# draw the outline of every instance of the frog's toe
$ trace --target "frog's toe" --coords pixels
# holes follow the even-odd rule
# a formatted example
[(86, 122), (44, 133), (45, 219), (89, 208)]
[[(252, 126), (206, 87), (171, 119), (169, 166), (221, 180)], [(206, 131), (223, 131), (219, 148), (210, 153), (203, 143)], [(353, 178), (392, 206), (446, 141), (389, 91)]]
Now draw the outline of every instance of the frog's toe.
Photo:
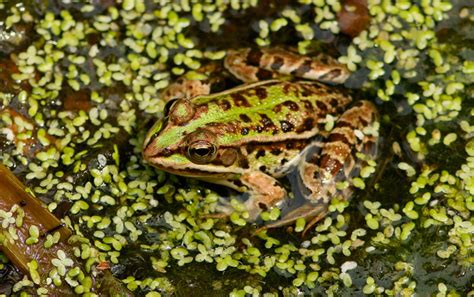
[(229, 217), (232, 213), (237, 212), (245, 215), (243, 215), (247, 221), (252, 222), (256, 221), (258, 219), (259, 215), (262, 211), (258, 206), (259, 205), (254, 203), (254, 199), (250, 198), (246, 200), (239, 198), (230, 198), (232, 199), (225, 198), (221, 198), (218, 203), (216, 207), (216, 212), (209, 217), (218, 218), (222, 218)]
[(232, 204), (230, 199), (221, 197), (218, 202), (217, 206), (216, 207), (215, 217), (227, 217), (237, 210), (235, 205), (241, 203), (239, 202), (235, 203), (235, 200)]
[(291, 224), (292, 223), (301, 218), (303, 218), (308, 222), (303, 232), (303, 235), (315, 224), (320, 220), (325, 217), (328, 211), (327, 203), (322, 203), (315, 204), (308, 202), (293, 210), (284, 215), (282, 218), (277, 221), (267, 224), (261, 228), (257, 229), (256, 233), (260, 232), (267, 229), (275, 228)]
[[(261, 213), (273, 207), (281, 208), (281, 205), (277, 203), (268, 204), (268, 197), (261, 195), (254, 195), (256, 196), (251, 196), (246, 199), (234, 198), (230, 199), (222, 198), (220, 199), (216, 208), (216, 212), (206, 217), (221, 218), (229, 217), (232, 213), (237, 212), (243, 214), (247, 222), (255, 222), (259, 220)], [(284, 199), (280, 199), (280, 201), (284, 201)]]

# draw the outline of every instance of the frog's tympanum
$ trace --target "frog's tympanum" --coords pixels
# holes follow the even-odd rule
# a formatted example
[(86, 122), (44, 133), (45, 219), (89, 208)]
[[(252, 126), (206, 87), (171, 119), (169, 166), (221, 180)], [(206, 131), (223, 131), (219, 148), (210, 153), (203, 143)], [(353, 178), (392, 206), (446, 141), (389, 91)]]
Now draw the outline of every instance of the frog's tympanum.
[[(366, 161), (375, 158), (378, 139), (378, 113), (373, 104), (367, 101), (352, 102), (351, 97), (338, 88), (326, 85), (319, 82), (342, 83), (350, 76), (347, 69), (331, 58), (322, 56), (311, 58), (279, 49), (242, 49), (228, 51), (224, 65), (226, 69), (245, 84), (219, 93), (210, 94), (211, 89), (204, 80), (184, 78), (173, 84), (164, 92), (164, 98), (181, 97), (170, 101), (164, 115), (148, 133), (144, 145), (143, 156), (150, 164), (174, 174), (191, 177), (226, 186), (249, 194), (244, 203), (249, 215), (248, 221), (256, 221), (262, 211), (275, 207), (283, 209), (281, 218), (265, 227), (275, 227), (290, 223), (299, 218), (305, 218), (312, 225), (326, 214), (329, 202), (336, 196), (348, 200), (352, 193), (352, 179)], [(289, 195), (278, 179), (287, 175), (292, 176), (298, 195)], [(223, 214), (230, 214), (233, 209), (229, 204), (220, 207)], [(189, 87), (182, 91), (178, 86)]]

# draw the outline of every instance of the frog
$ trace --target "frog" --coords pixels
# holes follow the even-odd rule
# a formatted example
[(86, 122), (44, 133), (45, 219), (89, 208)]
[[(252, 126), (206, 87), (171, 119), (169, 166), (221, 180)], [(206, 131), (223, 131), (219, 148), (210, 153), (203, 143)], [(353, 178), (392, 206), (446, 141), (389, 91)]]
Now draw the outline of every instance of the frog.
[[(210, 68), (226, 71), (241, 81), (240, 85), (218, 92), (213, 92), (208, 80), (194, 77), (182, 77), (163, 91), (162, 96), (168, 102), (163, 115), (148, 132), (143, 143), (143, 157), (147, 163), (172, 174), (189, 177), (224, 186), (246, 194), (246, 199), (242, 200), (246, 220), (250, 222), (261, 221), (261, 214), (277, 207), (282, 215), (276, 220), (264, 223), (262, 230), (291, 224), (300, 218), (307, 222), (305, 232), (327, 214), (329, 205), (334, 198), (349, 200), (354, 190), (352, 179), (369, 160), (376, 160), (379, 140), (379, 115), (376, 106), (368, 100), (359, 100), (355, 102), (345, 89), (338, 86), (349, 78), (350, 72), (334, 58), (324, 54), (311, 57), (280, 48), (244, 48), (228, 50), (222, 66)], [(218, 206), (218, 215), (230, 216), (235, 210), (227, 200)], [(290, 192), (280, 181), (286, 177), (293, 180)], [(200, 73), (208, 72), (209, 67)]]

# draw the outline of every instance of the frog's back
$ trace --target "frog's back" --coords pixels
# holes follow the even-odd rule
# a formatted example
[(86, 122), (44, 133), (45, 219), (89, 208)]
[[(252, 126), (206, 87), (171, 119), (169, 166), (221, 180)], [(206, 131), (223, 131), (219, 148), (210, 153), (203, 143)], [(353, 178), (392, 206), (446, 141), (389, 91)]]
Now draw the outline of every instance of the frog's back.
[(351, 101), (351, 97), (336, 89), (319, 83), (301, 81), (297, 82), (272, 80), (243, 86), (224, 92), (211, 95), (199, 96), (191, 99), (196, 111), (195, 120), (190, 122), (198, 128), (206, 128), (221, 136), (221, 145), (235, 145), (236, 142), (243, 143), (258, 141), (274, 142), (279, 140), (307, 138), (318, 133), (327, 121), (330, 114), (335, 120), (344, 110)]

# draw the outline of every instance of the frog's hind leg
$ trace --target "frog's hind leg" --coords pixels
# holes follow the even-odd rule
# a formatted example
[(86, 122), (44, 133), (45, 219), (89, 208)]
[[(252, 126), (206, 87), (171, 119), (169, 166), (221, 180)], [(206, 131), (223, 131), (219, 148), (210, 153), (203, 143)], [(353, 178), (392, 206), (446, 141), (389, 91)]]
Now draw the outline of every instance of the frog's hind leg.
[(258, 233), (264, 230), (288, 225), (294, 222), (300, 218), (309, 219), (310, 221), (305, 228), (303, 232), (303, 237), (311, 226), (312, 226), (326, 215), (328, 210), (326, 205), (323, 204), (313, 205), (310, 203), (306, 203), (288, 213), (282, 218), (277, 221), (263, 226), (256, 230), (255, 233)]
[[(265, 229), (282, 226), (301, 218), (309, 220), (304, 232), (308, 230), (326, 214), (330, 202), (333, 198), (338, 196), (344, 199), (349, 199), (353, 191), (352, 177), (358, 174), (362, 165), (368, 159), (374, 159), (377, 152), (378, 128), (377, 120), (379, 115), (373, 104), (367, 101), (360, 101), (346, 111), (338, 120), (323, 146), (320, 154), (310, 154), (311, 150), (307, 152), (300, 164), (297, 174), (297, 189), (306, 200), (304, 204), (286, 214), (278, 221), (262, 227)], [(348, 181), (348, 187), (341, 189), (337, 189), (337, 184), (344, 181)], [(355, 155), (359, 153), (363, 154), (368, 158), (362, 159)]]
[(259, 49), (253, 48), (245, 48), (236, 50), (229, 50), (224, 61), (224, 66), (236, 77), (245, 82), (254, 82), (268, 79), (286, 77), (295, 77), (329, 83), (344, 83), (350, 75), (347, 67), (328, 55), (321, 54), (315, 57), (310, 57), (296, 53), (280, 48), (263, 48)]

